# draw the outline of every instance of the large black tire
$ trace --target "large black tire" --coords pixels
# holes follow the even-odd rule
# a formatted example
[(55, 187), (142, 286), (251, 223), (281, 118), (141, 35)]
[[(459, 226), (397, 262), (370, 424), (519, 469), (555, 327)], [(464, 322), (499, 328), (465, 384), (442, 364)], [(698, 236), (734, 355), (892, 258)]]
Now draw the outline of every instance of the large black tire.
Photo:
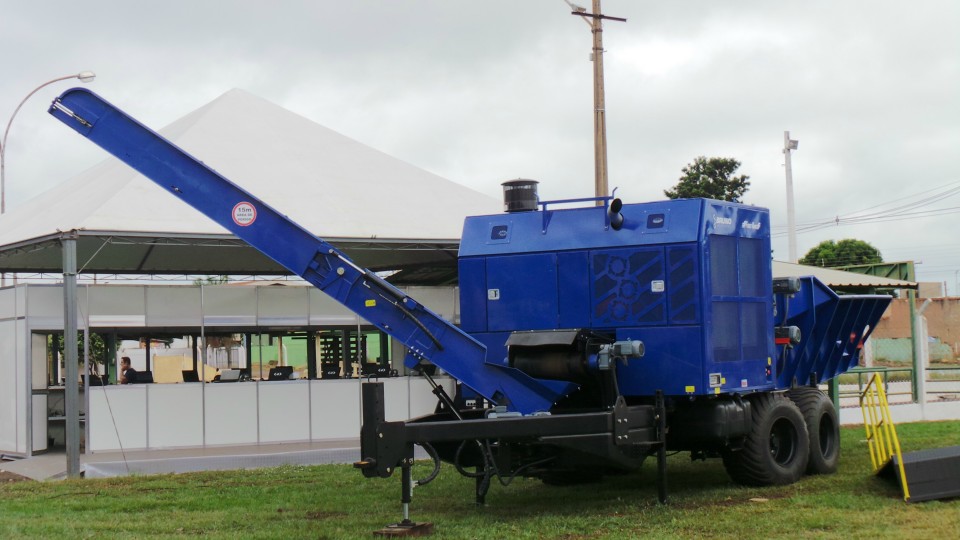
[(807, 474), (831, 474), (837, 472), (840, 456), (840, 439), (838, 415), (833, 402), (821, 391), (815, 387), (799, 387), (789, 391), (788, 396), (797, 405), (800, 410), (809, 434), (810, 448), (808, 465), (806, 470)]
[(740, 449), (723, 452), (723, 462), (728, 473), (734, 481), (740, 484), (752, 486), (784, 485), (793, 483), (802, 477), (807, 466), (809, 455), (809, 439), (802, 414), (794, 402), (780, 394), (765, 393), (751, 398), (752, 412), (752, 426)]

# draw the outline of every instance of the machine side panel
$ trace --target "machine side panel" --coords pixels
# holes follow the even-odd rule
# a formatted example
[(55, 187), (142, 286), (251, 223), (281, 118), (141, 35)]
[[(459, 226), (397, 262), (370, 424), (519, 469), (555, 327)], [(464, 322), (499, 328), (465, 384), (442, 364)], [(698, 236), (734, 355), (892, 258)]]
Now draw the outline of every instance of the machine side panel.
[(508, 353), (506, 344), (511, 332), (488, 332), (473, 334), (473, 337), (485, 345), (488, 351), (488, 363), (505, 366), (509, 366)]
[(461, 310), (461, 328), (468, 333), (473, 334), (487, 331), (487, 303), (486, 264), (483, 258), (460, 258), (458, 263), (459, 275), (459, 288), (461, 305), (466, 308)]
[(700, 326), (684, 326), (625, 328), (617, 329), (616, 336), (617, 340), (629, 340), (638, 339), (644, 342), (645, 354), (642, 358), (631, 360), (625, 365), (618, 366), (618, 385), (622, 394), (629, 396), (645, 396), (654, 395), (658, 389), (669, 395), (677, 396), (692, 394), (704, 394), (705, 377), (702, 348), (703, 338)]
[(558, 320), (557, 255), (553, 253), (537, 253), (537, 254), (490, 257), (486, 259), (487, 273), (487, 300), (488, 330), (493, 331), (556, 329)]
[(589, 264), (587, 252), (582, 251), (562, 252), (557, 255), (558, 268), (559, 320), (558, 328), (564, 329), (581, 328), (587, 328), (590, 324), (590, 291)]

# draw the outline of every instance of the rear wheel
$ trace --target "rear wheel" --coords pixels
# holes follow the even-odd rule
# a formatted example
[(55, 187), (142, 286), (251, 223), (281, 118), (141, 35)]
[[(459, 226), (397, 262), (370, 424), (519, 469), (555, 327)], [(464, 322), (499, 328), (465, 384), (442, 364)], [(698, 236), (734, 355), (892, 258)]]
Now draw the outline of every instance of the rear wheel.
[(806, 471), (809, 474), (831, 474), (837, 471), (840, 455), (840, 440), (838, 416), (834, 404), (822, 391), (814, 387), (799, 387), (789, 391), (788, 396), (797, 405), (800, 410), (809, 434), (810, 446), (809, 459)]
[(751, 401), (752, 409), (752, 428), (744, 441), (741, 449), (724, 451), (723, 460), (727, 472), (735, 482), (746, 485), (756, 486), (783, 485), (795, 482), (802, 476), (807, 466), (809, 455), (809, 439), (803, 416), (795, 403), (779, 394), (768, 394), (756, 395)]

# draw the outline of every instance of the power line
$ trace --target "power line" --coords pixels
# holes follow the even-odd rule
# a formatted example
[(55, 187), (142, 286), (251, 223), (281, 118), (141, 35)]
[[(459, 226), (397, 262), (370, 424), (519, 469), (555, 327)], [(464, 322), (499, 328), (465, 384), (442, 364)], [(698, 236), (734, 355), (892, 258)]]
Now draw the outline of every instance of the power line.
[[(797, 232), (809, 232), (833, 226), (889, 222), (940, 216), (960, 212), (960, 207), (952, 207), (917, 210), (960, 194), (960, 181), (947, 184), (926, 190), (897, 200), (883, 203), (862, 209), (849, 214), (836, 216), (832, 219), (827, 219), (804, 223), (797, 226)], [(937, 191), (940, 192), (884, 210), (868, 212), (889, 205)], [(773, 237), (784, 236), (786, 232), (774, 232)], [(783, 229), (783, 226), (774, 226), (774, 230)]]

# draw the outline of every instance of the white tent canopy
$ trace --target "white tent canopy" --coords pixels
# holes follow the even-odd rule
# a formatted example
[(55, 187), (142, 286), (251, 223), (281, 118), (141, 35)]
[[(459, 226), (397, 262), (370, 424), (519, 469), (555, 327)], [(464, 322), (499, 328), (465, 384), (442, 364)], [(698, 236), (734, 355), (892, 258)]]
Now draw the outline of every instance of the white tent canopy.
[[(162, 135), (309, 230), (348, 251), (361, 264), (378, 269), (405, 266), (453, 264), (464, 216), (501, 212), (499, 201), (389, 156), (248, 93), (234, 89), (159, 131)], [(60, 272), (59, 238), (63, 232), (76, 230), (79, 235), (78, 257), (83, 273), (205, 273), (283, 273), (280, 268), (209, 219), (112, 157), (0, 217), (0, 271)], [(136, 118), (137, 104), (116, 104)]]

